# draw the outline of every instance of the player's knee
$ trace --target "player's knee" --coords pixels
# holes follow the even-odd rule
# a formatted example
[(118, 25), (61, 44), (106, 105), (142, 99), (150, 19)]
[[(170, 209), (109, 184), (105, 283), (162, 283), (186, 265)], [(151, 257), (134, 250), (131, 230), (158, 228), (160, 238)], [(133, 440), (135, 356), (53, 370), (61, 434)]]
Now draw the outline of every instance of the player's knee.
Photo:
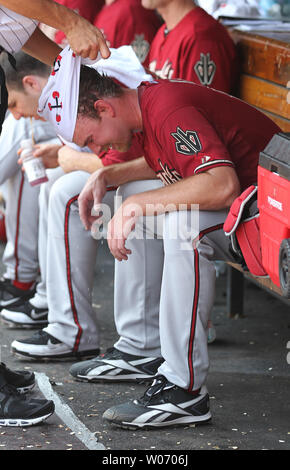
[(163, 186), (162, 182), (158, 180), (145, 180), (143, 181), (134, 181), (121, 185), (118, 189), (116, 195), (122, 198), (122, 200), (128, 199), (127, 198), (131, 195), (151, 190), (157, 189)]
[(190, 242), (198, 236), (199, 232), (199, 219), (197, 211), (186, 211), (182, 210), (180, 211), (173, 211), (166, 214), (164, 224), (164, 239), (171, 240), (178, 240), (186, 242), (186, 241)]
[(50, 204), (55, 203), (66, 205), (68, 201), (72, 200), (77, 198), (86, 182), (89, 175), (85, 178), (77, 172), (73, 172), (64, 175), (57, 180), (53, 185), (50, 192)]
[(131, 182), (122, 185), (118, 187), (116, 194), (116, 196), (122, 199), (122, 201), (126, 200), (128, 197), (139, 192), (138, 190), (138, 186), (137, 182)]

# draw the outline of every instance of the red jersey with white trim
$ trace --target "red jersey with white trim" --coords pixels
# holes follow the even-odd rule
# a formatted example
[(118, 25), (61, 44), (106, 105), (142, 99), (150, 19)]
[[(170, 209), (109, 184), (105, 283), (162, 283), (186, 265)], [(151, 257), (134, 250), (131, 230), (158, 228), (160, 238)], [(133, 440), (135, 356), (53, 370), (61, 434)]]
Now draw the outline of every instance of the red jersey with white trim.
[(234, 168), (239, 179), (242, 190), (256, 182), (259, 154), (265, 147), (275, 133), (281, 132), (280, 128), (266, 116), (253, 107), (238, 99), (219, 91), (193, 83), (175, 80), (163, 80), (153, 83), (142, 83), (138, 90), (143, 123), (144, 145), (144, 155), (147, 162), (164, 184), (171, 184), (183, 178), (197, 174), (219, 166), (229, 166)]
[(146, 60), (151, 43), (157, 31), (161, 24), (161, 22), (154, 11), (146, 9), (141, 5), (141, 0), (115, 0), (112, 4), (104, 6), (94, 21), (95, 26), (101, 29), (108, 43), (109, 47), (116, 48), (126, 45), (131, 45), (133, 48), (141, 63), (146, 64)]
[(198, 6), (187, 14), (171, 31), (167, 32), (166, 25), (162, 25), (155, 37), (152, 43), (149, 53), (149, 69), (161, 78), (167, 79), (180, 78), (204, 85), (209, 86), (228, 93), (234, 92), (239, 72), (239, 68), (236, 50), (235, 46), (225, 27)]

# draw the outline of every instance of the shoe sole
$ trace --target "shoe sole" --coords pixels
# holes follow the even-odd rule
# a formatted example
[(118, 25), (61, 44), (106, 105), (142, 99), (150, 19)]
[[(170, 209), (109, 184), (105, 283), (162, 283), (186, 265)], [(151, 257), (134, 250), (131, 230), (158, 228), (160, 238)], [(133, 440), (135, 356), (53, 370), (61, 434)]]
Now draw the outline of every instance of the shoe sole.
[(151, 381), (154, 379), (154, 375), (143, 375), (145, 376), (139, 375), (135, 375), (134, 377), (131, 373), (131, 375), (115, 376), (95, 376), (91, 377), (83, 376), (73, 376), (74, 379), (81, 382), (104, 383), (109, 382), (124, 382), (145, 383)]
[(185, 418), (181, 418), (176, 420), (164, 422), (146, 423), (142, 423), (134, 424), (125, 421), (121, 422), (104, 418), (108, 423), (115, 427), (130, 430), (151, 430), (163, 428), (167, 427), (176, 427), (193, 425), (200, 425), (209, 423), (212, 418), (210, 411), (205, 415)]
[(63, 361), (68, 360), (66, 361), (74, 360), (81, 361), (91, 359), (95, 357), (100, 353), (93, 352), (82, 356), (75, 354), (68, 353), (60, 355), (54, 356), (46, 355), (48, 356), (42, 355), (43, 356), (34, 355), (28, 354), (30, 353), (21, 352), (13, 348), (11, 350), (12, 354), (21, 359), (27, 359), (33, 361), (40, 361), (47, 362), (51, 361), (52, 362)]
[(54, 411), (51, 412), (43, 416), (36, 418), (27, 420), (25, 419), (0, 419), (0, 426), (13, 427), (25, 427), (32, 426), (38, 424), (42, 422), (51, 416), (54, 412)]
[(4, 318), (5, 317), (1, 316), (1, 323), (2, 323), (10, 328), (21, 329), (41, 329), (47, 326), (49, 322), (45, 321), (36, 323), (21, 323), (13, 322)]

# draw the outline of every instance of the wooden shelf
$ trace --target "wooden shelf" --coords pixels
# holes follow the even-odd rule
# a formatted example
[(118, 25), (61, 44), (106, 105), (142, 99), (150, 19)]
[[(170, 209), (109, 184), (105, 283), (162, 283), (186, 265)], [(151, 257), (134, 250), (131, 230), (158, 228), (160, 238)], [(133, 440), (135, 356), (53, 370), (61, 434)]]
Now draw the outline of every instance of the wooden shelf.
[(241, 32), (234, 29), (231, 34), (237, 46), (241, 61), (241, 73), (239, 91), (239, 97), (243, 100), (254, 106), (266, 114), (278, 124), (284, 132), (290, 132), (290, 32), (276, 32), (258, 33), (254, 31), (248, 32)]

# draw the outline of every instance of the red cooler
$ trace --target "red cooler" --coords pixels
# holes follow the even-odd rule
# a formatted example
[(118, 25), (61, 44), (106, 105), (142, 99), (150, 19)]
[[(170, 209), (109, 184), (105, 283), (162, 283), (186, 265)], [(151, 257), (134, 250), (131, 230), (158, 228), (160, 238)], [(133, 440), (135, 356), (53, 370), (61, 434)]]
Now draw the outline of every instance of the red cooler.
[(274, 136), (265, 149), (260, 155), (258, 170), (258, 204), (260, 215), (260, 229), (262, 256), (263, 265), (273, 283), (282, 288), (282, 293), (285, 297), (290, 298), (290, 133), (279, 133)]

